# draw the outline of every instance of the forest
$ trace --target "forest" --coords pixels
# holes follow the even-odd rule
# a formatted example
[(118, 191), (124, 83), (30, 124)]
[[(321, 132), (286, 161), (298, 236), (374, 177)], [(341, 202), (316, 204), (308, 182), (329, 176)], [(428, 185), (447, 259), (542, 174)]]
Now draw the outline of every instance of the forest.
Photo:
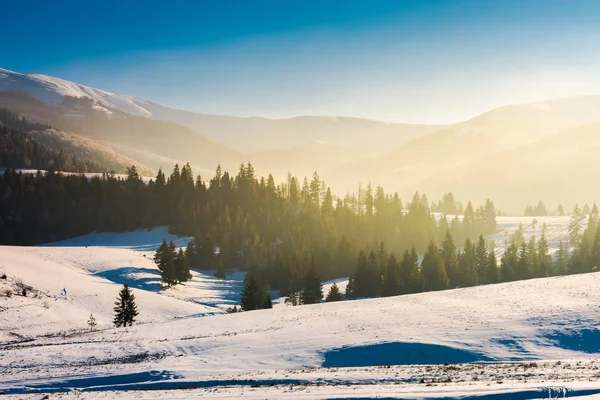
[(68, 155), (61, 151), (57, 151), (48, 148), (34, 139), (25, 132), (33, 130), (43, 130), (50, 127), (33, 122), (21, 117), (7, 109), (0, 108), (0, 168), (6, 168), (44, 170), (57, 170), (69, 172), (107, 172), (107, 169), (89, 160), (84, 160)]
[[(164, 243), (155, 259), (165, 282), (171, 286), (189, 279), (189, 269), (218, 270), (220, 278), (233, 269), (246, 270), (253, 281), (260, 304), (267, 304), (264, 293), (269, 289), (278, 289), (295, 304), (317, 301), (319, 281), (350, 276), (345, 298), (376, 297), (590, 271), (600, 263), (600, 235), (597, 206), (590, 210), (587, 229), (581, 229), (584, 212), (577, 207), (572, 212), (571, 243), (576, 248), (571, 258), (563, 244), (555, 260), (550, 256), (545, 236), (527, 241), (518, 232), (506, 245), (506, 251), (499, 261), (484, 236), (496, 232), (496, 208), (491, 200), (476, 208), (469, 202), (463, 207), (447, 194), (439, 203), (430, 203), (424, 194), (415, 193), (409, 201), (403, 202), (396, 193), (386, 193), (382, 187), (360, 186), (356, 193), (334, 198), (330, 189), (315, 171), (310, 180), (289, 175), (286, 181), (277, 185), (272, 176), (258, 178), (251, 163), (241, 164), (235, 177), (218, 167), (213, 178), (207, 181), (193, 174), (190, 165), (176, 166), (168, 177), (161, 171), (148, 183), (144, 183), (134, 165), (130, 167), (126, 178), (119, 178), (107, 173), (91, 178), (81, 175), (67, 175), (51, 170), (46, 173), (26, 174), (8, 168), (0, 178), (0, 244), (17, 245), (33, 245), (103, 231), (121, 232), (167, 225), (172, 233), (192, 238), (185, 252)], [(436, 206), (446, 211), (463, 211), (462, 220), (455, 216), (448, 220), (444, 213), (437, 220), (432, 211)]]

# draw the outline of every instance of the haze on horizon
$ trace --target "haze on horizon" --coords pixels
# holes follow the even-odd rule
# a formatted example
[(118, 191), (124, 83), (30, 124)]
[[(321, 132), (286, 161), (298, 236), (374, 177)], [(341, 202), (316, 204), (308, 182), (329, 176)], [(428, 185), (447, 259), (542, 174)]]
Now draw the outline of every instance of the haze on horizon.
[(0, 66), (16, 71), (54, 76), (117, 93), (132, 95), (175, 107), (203, 113), (280, 118), (302, 115), (329, 115), (358, 117), (389, 121), (432, 124), (446, 124), (461, 121), (500, 106), (563, 97), (600, 94), (600, 54), (596, 51), (600, 38), (600, 4), (591, 0), (572, 2), (545, 0), (490, 2), (467, 0), (455, 2), (435, 1), (347, 1), (342, 9), (337, 1), (245, 2), (221, 2), (147, 1), (144, 6), (107, 1), (99, 5), (69, 0), (58, 4), (37, 4), (35, 13), (28, 12), (25, 2), (10, 1), (3, 8), (5, 29), (17, 33), (4, 43)]

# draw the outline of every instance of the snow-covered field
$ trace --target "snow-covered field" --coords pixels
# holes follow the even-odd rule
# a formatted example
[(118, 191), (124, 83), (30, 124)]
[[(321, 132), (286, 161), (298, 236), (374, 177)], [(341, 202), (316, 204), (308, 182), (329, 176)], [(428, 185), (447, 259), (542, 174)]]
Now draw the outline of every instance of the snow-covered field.
[[(294, 307), (278, 304), (273, 309), (226, 315), (224, 309), (239, 302), (243, 274), (231, 274), (226, 281), (215, 280), (210, 273), (195, 273), (191, 282), (164, 291), (151, 255), (162, 239), (176, 239), (179, 246), (188, 240), (171, 237), (165, 229), (118, 234), (94, 234), (46, 246), (28, 247), (0, 247), (0, 270), (9, 276), (0, 282), (0, 392), (20, 398), (40, 398), (26, 393), (87, 390), (83, 393), (54, 394), (49, 398), (198, 398), (373, 398), (377, 396), (387, 398), (543, 398), (600, 394), (600, 329), (600, 273), (525, 281), (396, 297)], [(132, 328), (111, 328), (113, 303), (122, 282), (133, 286), (140, 311), (139, 323)], [(567, 218), (547, 217), (547, 235), (552, 243), (565, 239)], [(498, 218), (500, 230), (518, 229), (519, 220)], [(88, 332), (86, 321), (92, 312), (100, 324), (95, 332)], [(25, 298), (13, 289), (19, 284), (32, 287)], [(523, 221), (526, 235), (538, 231)], [(9, 299), (4, 292), (11, 287), (15, 293)], [(538, 218), (540, 234), (544, 218)], [(345, 279), (337, 282), (343, 291)]]

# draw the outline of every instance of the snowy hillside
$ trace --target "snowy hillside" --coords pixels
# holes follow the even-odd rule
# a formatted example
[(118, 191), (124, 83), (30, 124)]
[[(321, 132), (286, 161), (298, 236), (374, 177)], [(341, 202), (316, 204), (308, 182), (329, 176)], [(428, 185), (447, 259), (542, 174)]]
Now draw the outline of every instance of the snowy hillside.
[(93, 88), (61, 79), (44, 75), (34, 74), (23, 74), (3, 69), (0, 68), (0, 91), (26, 91), (34, 97), (48, 104), (57, 105), (61, 103), (64, 96), (79, 97), (87, 97), (92, 99), (97, 103), (134, 115), (148, 117), (152, 117), (151, 113), (136, 103), (136, 101), (133, 97), (120, 95)]
[[(308, 398), (319, 398), (334, 393), (353, 398), (338, 385), (354, 385), (357, 394), (369, 393), (370, 383), (385, 383), (381, 393), (430, 393), (431, 397), (460, 393), (495, 393), (515, 390), (541, 394), (549, 382), (569, 380), (589, 383), (571, 385), (581, 393), (597, 393), (599, 387), (596, 361), (588, 357), (600, 354), (600, 332), (596, 326), (600, 315), (600, 273), (517, 282), (405, 296), (295, 307), (281, 305), (269, 310), (225, 315), (224, 308), (240, 301), (241, 275), (230, 275), (224, 282), (197, 272), (189, 283), (161, 291), (158, 272), (151, 259), (152, 252), (163, 238), (176, 239), (179, 245), (186, 245), (186, 239), (171, 237), (165, 229), (118, 234), (94, 234), (41, 247), (0, 247), (0, 272), (7, 275), (0, 286), (0, 392), (21, 394), (32, 391), (52, 392), (73, 388), (92, 390), (165, 389), (188, 387), (215, 387), (214, 398), (241, 396), (255, 384), (276, 387), (255, 391), (256, 396), (280, 398), (287, 388), (324, 383), (335, 386), (329, 392), (316, 388)], [(112, 329), (112, 304), (122, 282), (133, 286), (140, 310), (139, 323), (131, 328)], [(99, 321), (97, 332), (87, 332), (86, 322), (91, 312)], [(435, 391), (428, 387), (415, 388), (420, 380), (441, 386)], [(474, 362), (501, 362), (487, 366), (448, 365)], [(530, 361), (526, 364), (501, 364), (502, 362)], [(27, 287), (27, 297), (19, 294), (22, 287)], [(10, 298), (5, 295), (7, 289), (14, 293)], [(112, 397), (108, 391), (97, 396)]]

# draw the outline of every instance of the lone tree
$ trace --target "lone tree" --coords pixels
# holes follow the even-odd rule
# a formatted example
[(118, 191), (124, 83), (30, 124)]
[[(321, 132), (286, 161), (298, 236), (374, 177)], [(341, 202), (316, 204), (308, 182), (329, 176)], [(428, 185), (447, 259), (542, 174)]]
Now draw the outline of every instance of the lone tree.
[(336, 283), (334, 282), (329, 291), (326, 297), (326, 302), (332, 302), (341, 301), (342, 299), (342, 295)]
[(131, 326), (135, 320), (135, 318), (139, 313), (135, 302), (135, 298), (133, 293), (126, 283), (124, 284), (115, 303), (114, 312), (115, 310), (115, 317), (113, 321), (116, 327), (127, 327), (127, 325)]
[(95, 318), (92, 313), (90, 316), (87, 322), (88, 325), (90, 329), (90, 332), (94, 331), (97, 326), (97, 323)]

